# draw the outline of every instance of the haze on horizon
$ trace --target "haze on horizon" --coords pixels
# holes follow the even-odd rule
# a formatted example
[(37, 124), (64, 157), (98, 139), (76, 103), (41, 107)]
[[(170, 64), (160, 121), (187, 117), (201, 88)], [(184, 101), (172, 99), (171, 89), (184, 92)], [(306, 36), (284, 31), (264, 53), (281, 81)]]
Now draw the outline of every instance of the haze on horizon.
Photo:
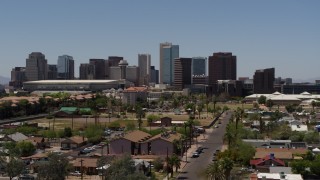
[(291, 77), (294, 81), (320, 78), (318, 67), (320, 67), (319, 51), (320, 47), (320, 1), (312, 0), (307, 2), (295, 0), (272, 1), (256, 1), (252, 0), (236, 1), (214, 1), (210, 0), (198, 1), (172, 1), (168, 0), (160, 1), (149, 1), (145, 0), (137, 1), (122, 0), (118, 1), (99, 1), (91, 2), (83, 0), (75, 0), (65, 1), (61, 0), (51, 1), (32, 0), (28, 1), (13, 1), (0, 1), (0, 20), (1, 24), (0, 37), (0, 76), (10, 77), (10, 72), (13, 67), (20, 66), (25, 66), (25, 60), (31, 52), (40, 52), (44, 53), (49, 64), (56, 64), (58, 56), (65, 54), (73, 56), (75, 60), (75, 69), (77, 73), (80, 63), (87, 63), (90, 58), (106, 58), (110, 56), (123, 56), (132, 65), (137, 65), (138, 53), (151, 53), (152, 64), (159, 68), (159, 43), (168, 41), (180, 45), (180, 57), (208, 56), (215, 52), (231, 52), (237, 56), (237, 77), (252, 77), (256, 69), (275, 67), (276, 71), (276, 77)]

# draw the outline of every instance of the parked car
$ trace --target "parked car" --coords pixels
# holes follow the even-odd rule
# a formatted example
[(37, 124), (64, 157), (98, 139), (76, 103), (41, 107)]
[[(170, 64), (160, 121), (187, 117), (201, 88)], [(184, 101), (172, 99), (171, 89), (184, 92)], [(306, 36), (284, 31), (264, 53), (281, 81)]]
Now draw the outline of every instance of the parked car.
[(204, 148), (202, 147), (198, 147), (196, 151), (197, 152), (200, 154), (200, 152), (201, 154)]
[(199, 157), (199, 153), (197, 152), (193, 152), (192, 157), (192, 158), (196, 158)]
[(91, 150), (84, 149), (80, 151), (80, 154), (87, 154), (91, 152)]
[(71, 172), (70, 175), (77, 176), (81, 176), (81, 173), (78, 171), (73, 171), (75, 172)]
[(70, 150), (70, 148), (68, 147), (61, 147), (60, 150)]
[(219, 126), (217, 125), (215, 125), (215, 128), (219, 128)]

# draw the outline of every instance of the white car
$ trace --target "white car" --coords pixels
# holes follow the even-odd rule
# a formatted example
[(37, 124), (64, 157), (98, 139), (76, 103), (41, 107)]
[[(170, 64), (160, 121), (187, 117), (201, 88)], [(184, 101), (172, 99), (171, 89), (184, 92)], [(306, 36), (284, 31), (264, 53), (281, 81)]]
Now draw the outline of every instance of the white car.
[(70, 175), (77, 176), (81, 176), (81, 173), (78, 171), (73, 171), (75, 172), (71, 172)]

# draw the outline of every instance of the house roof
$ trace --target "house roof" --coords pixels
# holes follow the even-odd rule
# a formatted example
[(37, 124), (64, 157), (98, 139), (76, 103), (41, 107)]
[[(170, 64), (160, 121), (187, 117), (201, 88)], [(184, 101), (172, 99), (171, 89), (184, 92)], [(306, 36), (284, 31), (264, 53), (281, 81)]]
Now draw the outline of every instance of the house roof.
[[(281, 173), (258, 173), (257, 176), (260, 180), (261, 179), (264, 177), (267, 179), (272, 179), (276, 180), (279, 179), (279, 180), (281, 179), (280, 174)], [(302, 176), (299, 174), (285, 174), (285, 179), (288, 180), (303, 180)]]
[(45, 141), (43, 137), (29, 137), (28, 140), (29, 140), (36, 143), (41, 143), (43, 139)]
[(275, 157), (277, 157), (276, 154), (274, 158), (271, 158), (273, 157), (269, 154), (262, 158), (253, 160), (250, 160), (250, 165), (253, 165), (258, 166), (265, 162), (266, 161), (270, 160), (277, 163), (278, 164), (282, 165), (280, 166), (285, 166), (285, 162)]
[[(275, 157), (279, 158), (280, 159), (293, 159), (293, 153), (291, 152), (273, 152)], [(267, 152), (259, 151), (260, 152), (256, 152), (254, 158), (256, 159), (260, 159), (265, 157), (271, 153)]]
[(290, 126), (292, 131), (297, 131), (301, 132), (304, 131), (308, 131), (308, 126), (306, 125), (301, 125), (303, 124), (299, 125), (292, 125)]
[(274, 153), (275, 157), (279, 158), (280, 159), (293, 159), (293, 155), (296, 154), (305, 154), (307, 153), (307, 149), (303, 148), (268, 148), (256, 148), (256, 153), (254, 158), (262, 158), (272, 153)]
[(26, 140), (29, 138), (23, 134), (19, 132), (16, 132), (16, 133), (8, 135), (8, 137), (12, 139), (13, 141), (17, 142), (21, 141)]
[(145, 87), (130, 87), (126, 89), (122, 92), (146, 92), (147, 90), (147, 88)]
[(163, 133), (159, 134), (155, 136), (154, 136), (147, 141), (153, 141), (157, 139), (161, 139), (172, 143), (174, 140), (178, 140), (183, 136), (179, 133), (168, 133), (166, 134)]
[(79, 109), (76, 107), (61, 107), (60, 110), (61, 111), (68, 113), (73, 113), (77, 111)]
[(39, 153), (26, 157), (21, 157), (22, 160), (27, 159), (36, 159), (47, 158), (48, 156), (48, 154), (46, 153)]
[(133, 142), (137, 142), (136, 143), (145, 141), (151, 137), (151, 135), (150, 134), (139, 130), (134, 130), (136, 131), (132, 131), (124, 135), (123, 138)]
[(77, 144), (80, 144), (87, 141), (87, 138), (83, 138), (82, 136), (73, 136), (69, 138), (66, 138), (66, 140), (62, 141), (62, 143), (67, 141), (71, 141)]
[(73, 162), (73, 166), (76, 167), (81, 167), (81, 160), (82, 162), (82, 166), (85, 167), (89, 168), (90, 167), (96, 168), (97, 167), (97, 163), (98, 159), (96, 158), (76, 158)]

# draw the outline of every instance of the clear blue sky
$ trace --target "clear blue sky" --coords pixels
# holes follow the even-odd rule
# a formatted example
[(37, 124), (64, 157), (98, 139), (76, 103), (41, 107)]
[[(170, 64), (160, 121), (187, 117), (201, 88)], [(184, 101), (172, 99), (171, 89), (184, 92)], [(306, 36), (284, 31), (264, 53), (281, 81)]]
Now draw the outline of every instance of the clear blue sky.
[(303, 1), (299, 0), (271, 0), (267, 1), (245, 0), (216, 1), (212, 0), (191, 1), (187, 0), (163, 0), (159, 1), (141, 0), (116, 0), (112, 1), (104, 0), (99, 1), (77, 0), (56, 0), (52, 1), (34, 0), (23, 1), (3, 0), (0, 4), (0, 75), (10, 77), (10, 69), (16, 66), (25, 66), (25, 60), (30, 52), (39, 51), (45, 54), (49, 64), (56, 64), (58, 55), (67, 54), (73, 56), (76, 61), (76, 73), (80, 63), (88, 62), (89, 58), (106, 58), (113, 55), (126, 57), (130, 65), (137, 65), (137, 53), (150, 53), (152, 57), (152, 64), (159, 68), (159, 43), (167, 41), (180, 45), (180, 57), (208, 56), (215, 52), (231, 52), (237, 56), (238, 70), (237, 77), (244, 76), (252, 77), (256, 69), (275, 67), (277, 76), (299, 79), (320, 78), (320, 0)]

